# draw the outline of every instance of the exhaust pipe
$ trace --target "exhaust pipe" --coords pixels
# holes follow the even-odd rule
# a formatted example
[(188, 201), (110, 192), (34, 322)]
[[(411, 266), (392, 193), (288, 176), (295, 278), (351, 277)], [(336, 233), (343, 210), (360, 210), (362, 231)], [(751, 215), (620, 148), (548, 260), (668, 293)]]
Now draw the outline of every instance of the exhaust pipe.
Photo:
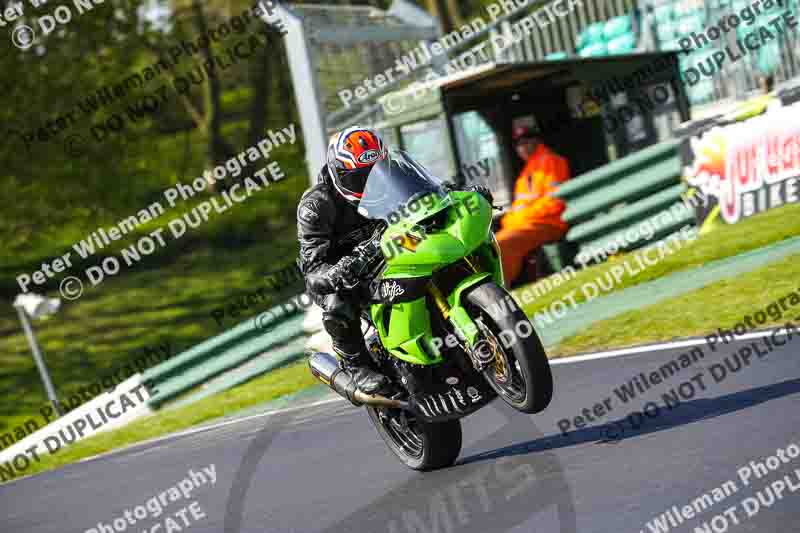
[(331, 355), (320, 351), (311, 355), (308, 360), (310, 370), (312, 375), (343, 397), (350, 401), (355, 406), (367, 405), (403, 409), (409, 409), (408, 402), (390, 399), (380, 395), (368, 395), (359, 390), (356, 386), (354, 380), (350, 374), (340, 368), (337, 359)]

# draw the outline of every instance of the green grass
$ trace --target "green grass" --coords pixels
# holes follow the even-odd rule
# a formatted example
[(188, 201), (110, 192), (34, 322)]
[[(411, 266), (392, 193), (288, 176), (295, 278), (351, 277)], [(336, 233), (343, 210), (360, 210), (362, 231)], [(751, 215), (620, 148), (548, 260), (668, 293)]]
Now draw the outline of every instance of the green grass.
[(40, 463), (33, 463), (23, 474), (28, 475), (59, 467), (86, 458), (191, 427), (302, 389), (319, 383), (309, 372), (304, 360), (283, 367), (240, 386), (184, 407), (164, 410), (137, 420), (121, 428), (91, 437), (65, 448), (53, 455), (44, 455)]
[[(609, 319), (597, 322), (578, 334), (564, 340), (557, 349), (560, 356), (605, 347), (618, 347), (704, 335), (719, 328), (730, 329), (743, 320), (745, 316), (764, 309), (789, 293), (800, 290), (800, 253), (734, 278), (726, 279), (653, 305), (626, 312)], [(788, 320), (800, 325), (800, 306), (791, 307), (779, 318), (767, 316), (767, 320), (759, 329), (784, 324)]]
[[(262, 301), (237, 319), (228, 319), (220, 328), (210, 314), (212, 310), (232, 300), (237, 293), (264, 287), (264, 274), (291, 261), (295, 254), (294, 243), (273, 242), (270, 247), (260, 246), (221, 254), (208, 249), (189, 254), (163, 269), (140, 271), (106, 280), (74, 302), (64, 302), (58, 314), (45, 321), (34, 321), (34, 327), (54, 383), (62, 400), (81, 387), (90, 385), (113, 368), (141, 354), (144, 348), (168, 341), (174, 354), (216, 335), (278, 302)], [(4, 400), (0, 406), (0, 432), (5, 432), (37, 413), (46, 400), (41, 382), (28, 346), (15, 315), (5, 314), (0, 320), (0, 330), (4, 333), (0, 339), (0, 392)]]
[[(95, 255), (117, 253), (151, 231), (167, 226), (167, 221), (181, 216), (209, 198), (209, 194), (203, 191), (185, 200), (179, 197), (172, 208), (163, 193), (178, 181), (187, 184), (201, 174), (205, 167), (199, 166), (197, 171), (189, 170), (179, 177), (169, 172), (155, 172), (142, 169), (143, 178), (114, 185), (115, 194), (103, 189), (86, 194), (66, 208), (59, 204), (54, 205), (46, 190), (39, 189), (37, 183), (4, 183), (0, 177), (0, 191), (25, 200), (10, 206), (11, 212), (0, 213), (0, 240), (4, 245), (3, 259), (0, 263), (0, 296), (19, 292), (15, 277), (20, 273), (29, 273), (67, 251), (71, 251), (73, 244), (86, 237), (99, 227), (108, 228), (116, 225), (122, 220), (157, 202), (164, 208), (164, 213), (157, 218), (138, 227), (122, 239), (113, 242)], [(248, 246), (264, 242), (264, 238), (284, 229), (286, 221), (294, 222), (296, 205), (303, 190), (308, 187), (308, 179), (301, 153), (296, 145), (284, 145), (274, 150), (270, 157), (278, 162), (286, 177), (221, 214), (212, 213), (209, 222), (188, 230), (175, 247), (171, 245), (150, 256), (151, 263), (164, 264), (183, 254), (186, 248), (216, 247), (226, 249)], [(171, 168), (174, 162), (164, 161), (162, 167)], [(81, 260), (73, 250), (73, 261)]]
[[(270, 300), (260, 301), (237, 318), (227, 319), (220, 328), (210, 315), (212, 310), (233, 301), (235, 296), (265, 287), (264, 275), (292, 263), (297, 253), (293, 207), (307, 183), (305, 175), (299, 174), (276, 183), (197, 228), (179, 240), (167, 240), (167, 247), (94, 287), (90, 286), (82, 272), (74, 272), (84, 281), (85, 293), (75, 301), (62, 300), (62, 307), (57, 315), (33, 324), (55, 386), (62, 401), (81, 387), (90, 385), (109, 371), (139, 356), (144, 348), (168, 341), (174, 354), (216, 335), (278, 302)], [(47, 400), (29, 348), (9, 299), (0, 302), (0, 416), (0, 434), (8, 432), (32, 418), (42, 424), (38, 411)], [(85, 235), (98, 226), (78, 218), (74, 225), (64, 229), (66, 235)], [(47, 261), (51, 256), (42, 247), (38, 253)], [(63, 245), (65, 241), (57, 240), (52, 249)], [(58, 296), (57, 291), (48, 291), (47, 296)], [(97, 253), (97, 260), (109, 254)]]
[[(800, 204), (791, 204), (753, 216), (734, 225), (719, 225), (714, 231), (698, 237), (695, 241), (682, 243), (682, 248), (676, 253), (665, 258), (634, 276), (626, 275), (607, 294), (656, 279), (675, 272), (699, 267), (711, 261), (728, 257), (759, 248), (790, 237), (800, 235)], [(622, 254), (605, 263), (580, 270), (572, 278), (537, 298), (527, 304), (523, 303), (523, 309), (529, 317), (575, 290), (575, 302), (585, 301), (586, 297), (580, 289), (582, 285), (602, 276), (612, 268), (616, 261), (635, 256), (636, 252), (629, 254)], [(525, 290), (530, 290), (535, 284), (513, 290), (516, 300), (522, 302), (521, 296)]]

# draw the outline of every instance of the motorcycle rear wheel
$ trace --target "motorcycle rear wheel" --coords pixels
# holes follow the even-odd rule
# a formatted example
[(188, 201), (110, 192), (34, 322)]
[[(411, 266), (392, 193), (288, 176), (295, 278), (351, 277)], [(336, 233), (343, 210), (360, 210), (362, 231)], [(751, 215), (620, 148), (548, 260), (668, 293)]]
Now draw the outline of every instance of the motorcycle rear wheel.
[(462, 428), (458, 419), (434, 423), (424, 422), (405, 412), (407, 421), (405, 428), (401, 421), (401, 411), (394, 409), (368, 406), (367, 409), (370, 419), (387, 446), (396, 457), (407, 466), (415, 470), (426, 471), (451, 466), (456, 460), (462, 447)]

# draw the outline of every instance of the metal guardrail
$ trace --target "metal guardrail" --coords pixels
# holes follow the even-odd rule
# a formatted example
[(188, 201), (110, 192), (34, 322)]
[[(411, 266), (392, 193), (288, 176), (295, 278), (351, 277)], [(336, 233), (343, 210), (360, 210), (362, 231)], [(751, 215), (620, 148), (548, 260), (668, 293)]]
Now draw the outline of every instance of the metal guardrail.
[(256, 358), (233, 371), (205, 383), (196, 391), (189, 394), (170, 403), (170, 408), (178, 408), (214, 395), (232, 388), (268, 373), (306, 356), (306, 347), (307, 339), (303, 334), (298, 334), (297, 338), (282, 346), (275, 348), (270, 348), (269, 358)]
[[(198, 386), (242, 365), (268, 351), (291, 346), (291, 350), (284, 350), (277, 355), (255, 365), (231, 380), (224, 380), (225, 386), (218, 385), (212, 388), (216, 392), (237, 385), (302, 356), (302, 346), (294, 341), (303, 334), (304, 312), (299, 306), (287, 310), (285, 305), (279, 305), (241, 323), (230, 330), (205, 341), (146, 371), (142, 380), (148, 384), (152, 394), (148, 402), (152, 408), (157, 408)], [(191, 398), (199, 399), (211, 393)]]

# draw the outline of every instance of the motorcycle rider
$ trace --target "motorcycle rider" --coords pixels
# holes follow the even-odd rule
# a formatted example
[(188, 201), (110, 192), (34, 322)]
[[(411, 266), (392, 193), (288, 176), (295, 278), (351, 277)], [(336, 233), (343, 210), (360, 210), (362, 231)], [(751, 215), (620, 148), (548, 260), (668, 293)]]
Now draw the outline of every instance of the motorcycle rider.
[[(323, 326), (332, 339), (334, 351), (339, 358), (340, 367), (352, 376), (357, 387), (366, 394), (376, 394), (388, 383), (388, 379), (374, 368), (374, 364), (366, 349), (361, 329), (360, 311), (362, 303), (359, 291), (343, 288), (357, 284), (363, 260), (353, 255), (353, 249), (373, 235), (382, 222), (365, 218), (357, 210), (370, 171), (375, 163), (388, 155), (388, 148), (374, 130), (358, 126), (353, 126), (333, 135), (328, 146), (326, 162), (318, 174), (317, 183), (303, 194), (297, 208), (298, 238), (300, 245), (299, 267), (305, 278), (307, 292), (316, 304), (323, 308)], [(479, 186), (469, 188), (482, 194), (491, 202), (491, 194), (488, 189)]]

